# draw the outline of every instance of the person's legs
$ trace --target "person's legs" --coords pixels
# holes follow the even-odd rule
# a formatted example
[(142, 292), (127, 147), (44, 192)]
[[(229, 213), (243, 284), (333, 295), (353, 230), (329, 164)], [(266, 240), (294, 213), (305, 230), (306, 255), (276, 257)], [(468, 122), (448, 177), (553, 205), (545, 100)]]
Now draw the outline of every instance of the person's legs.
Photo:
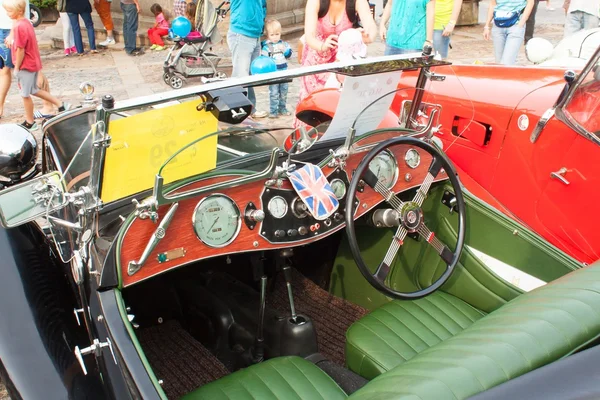
[(84, 50), (83, 45), (81, 33), (79, 21), (79, 15), (72, 13), (68, 13), (69, 20), (72, 28), (75, 45), (78, 54), (83, 54)]
[(64, 12), (60, 12), (60, 19), (62, 26), (63, 41), (64, 45), (65, 53), (67, 56), (70, 52), (70, 49), (75, 45), (73, 32), (68, 14)]
[(93, 25), (93, 21), (90, 13), (82, 13), (81, 16), (84, 22), (87, 31), (90, 48), (93, 51), (97, 50), (96, 49), (95, 36), (94, 26)]
[(156, 46), (157, 44), (155, 40), (155, 36), (154, 33), (157, 28), (149, 28), (147, 32), (148, 37), (152, 45)]
[(136, 39), (138, 24), (138, 17), (137, 10), (135, 4), (125, 4), (121, 3), (121, 8), (123, 12), (123, 34), (125, 45), (125, 51), (130, 54), (136, 49)]
[(440, 55), (444, 61), (448, 58), (449, 45), (450, 41), (450, 36), (443, 36), (443, 30), (434, 30), (433, 41), (433, 46), (435, 51), (440, 54)]
[(7, 94), (9, 90), (11, 85), (12, 75), (11, 71), (12, 71), (13, 66), (11, 58), (11, 53), (10, 48), (5, 47), (4, 40), (10, 35), (10, 29), (0, 29), (0, 50), (3, 63), (3, 66), (0, 70), (0, 118), (3, 114), (3, 109)]
[[(37, 75), (37, 85), (40, 90), (50, 93), (50, 88), (48, 79), (45, 76), (40, 70)], [(47, 100), (43, 100), (43, 104), (41, 112), (42, 115), (54, 115), (54, 106), (51, 102)]]
[(154, 37), (155, 42), (154, 40), (152, 43), (156, 43), (160, 48), (160, 49), (164, 48), (165, 45), (162, 36), (164, 36), (168, 34), (168, 30), (163, 28), (155, 28), (154, 33), (153, 31)]
[(279, 84), (279, 110), (278, 110), (280, 115), (287, 115), (290, 113), (287, 109), (287, 105), (288, 83), (283, 83)]
[(564, 37), (566, 38), (583, 29), (583, 12), (579, 11), (568, 12), (565, 20), (565, 24)]
[(279, 104), (279, 86), (278, 84), (274, 84), (269, 86), (269, 93), (270, 103), (269, 118), (276, 118), (278, 114)]
[(532, 38), (533, 38), (535, 26), (536, 16), (537, 11), (539, 3), (538, 1), (534, 1), (534, 6), (528, 19), (526, 23), (525, 39), (525, 43), (526, 43)]
[(493, 46), (494, 44), (495, 62), (497, 63), (501, 63), (507, 36), (507, 28), (500, 28), (493, 24), (491, 35), (492, 33)]
[(33, 109), (34, 107), (31, 95), (36, 93), (40, 90), (37, 86), (37, 73), (24, 70), (20, 70), (15, 74), (20, 92), (23, 99), (25, 115), (25, 122), (28, 126), (25, 127), (31, 128), (34, 124), (34, 113)]
[(586, 30), (597, 28), (599, 27), (599, 23), (600, 23), (598, 16), (586, 13), (583, 13), (582, 17), (583, 19), (583, 29)]
[(502, 55), (501, 64), (506, 65), (512, 65), (516, 64), (517, 58), (524, 40), (525, 27), (520, 27), (516, 24), (508, 29), (504, 50)]
[[(252, 38), (229, 31), (227, 37), (228, 46), (232, 54), (232, 64), (233, 66), (231, 78), (245, 77), (250, 75), (250, 67), (252, 60), (260, 55), (260, 50), (257, 38)], [(256, 109), (256, 98), (253, 88), (248, 88), (248, 97)]]
[(110, 44), (114, 44), (113, 32), (114, 26), (110, 9), (111, 3), (106, 0), (99, 0), (98, 2), (94, 2), (94, 7), (96, 10), (107, 33), (107, 39), (99, 44), (105, 46)]

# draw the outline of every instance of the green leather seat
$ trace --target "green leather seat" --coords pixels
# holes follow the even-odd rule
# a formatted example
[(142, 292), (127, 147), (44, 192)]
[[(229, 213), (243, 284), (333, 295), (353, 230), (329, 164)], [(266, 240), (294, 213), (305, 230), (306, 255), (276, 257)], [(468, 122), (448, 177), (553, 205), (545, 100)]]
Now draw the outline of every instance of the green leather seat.
[[(545, 286), (520, 296), (493, 312), (479, 319), (462, 331), (423, 351), (389, 371), (382, 373), (348, 398), (352, 400), (447, 399), (464, 399), (566, 356), (594, 341), (600, 336), (600, 261), (593, 266), (578, 270)], [(342, 399), (347, 396), (325, 373), (307, 361), (294, 357), (285, 357), (271, 360), (237, 372), (207, 385), (188, 395), (185, 399), (221, 399), (242, 400), (254, 398), (269, 399)]]
[(346, 394), (333, 380), (314, 364), (299, 357), (279, 357), (247, 368), (203, 386), (197, 390), (183, 397), (183, 400), (197, 400), (201, 399), (220, 400), (234, 399), (239, 400), (252, 400), (259, 399), (263, 400), (292, 399), (330, 400), (347, 399)]
[(461, 332), (486, 314), (454, 296), (438, 291), (428, 297), (413, 301), (393, 301), (373, 311), (352, 325), (346, 333), (346, 358), (348, 368), (369, 380), (399, 365), (427, 349)]

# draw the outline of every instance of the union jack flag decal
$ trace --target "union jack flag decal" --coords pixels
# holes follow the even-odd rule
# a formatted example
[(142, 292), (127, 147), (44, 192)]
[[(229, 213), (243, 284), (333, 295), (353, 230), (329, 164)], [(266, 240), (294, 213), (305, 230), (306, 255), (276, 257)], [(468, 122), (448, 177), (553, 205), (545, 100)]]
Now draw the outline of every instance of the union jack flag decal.
[(311, 164), (306, 164), (305, 166), (291, 173), (289, 178), (295, 190), (315, 219), (320, 220), (324, 220), (331, 216), (339, 207), (339, 203), (329, 183), (320, 168)]

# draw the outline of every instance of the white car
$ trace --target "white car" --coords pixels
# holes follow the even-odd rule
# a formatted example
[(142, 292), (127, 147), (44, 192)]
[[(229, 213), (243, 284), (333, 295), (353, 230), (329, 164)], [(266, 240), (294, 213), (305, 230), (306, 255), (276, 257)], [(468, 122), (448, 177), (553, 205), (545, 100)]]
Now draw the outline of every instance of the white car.
[(596, 28), (590, 30), (580, 31), (571, 36), (564, 38), (555, 48), (547, 39), (538, 38), (534, 38), (529, 41), (526, 46), (526, 53), (529, 60), (539, 66), (574, 68), (583, 68), (596, 49), (600, 46), (600, 28)]

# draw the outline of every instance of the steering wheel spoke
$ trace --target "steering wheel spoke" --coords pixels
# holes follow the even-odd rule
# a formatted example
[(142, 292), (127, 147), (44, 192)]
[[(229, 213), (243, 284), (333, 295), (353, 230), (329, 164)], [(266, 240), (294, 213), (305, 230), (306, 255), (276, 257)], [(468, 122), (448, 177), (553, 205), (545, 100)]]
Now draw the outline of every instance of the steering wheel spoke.
[(452, 263), (454, 256), (447, 246), (439, 240), (431, 230), (423, 223), (416, 229), (420, 236), (422, 237), (435, 249), (442, 259), (448, 266)]
[(430, 188), (434, 180), (442, 168), (442, 164), (437, 157), (434, 156), (433, 158), (427, 174), (423, 182), (419, 188), (413, 200), (413, 202), (421, 206), (426, 198)]
[(385, 256), (384, 259), (379, 266), (374, 274), (373, 274), (375, 278), (382, 282), (384, 282), (390, 272), (391, 266), (397, 254), (405, 239), (408, 232), (403, 226), (399, 226), (396, 232)]
[(389, 188), (379, 181), (377, 177), (371, 170), (367, 168), (362, 177), (365, 183), (382, 196), (388, 204), (390, 204), (396, 211), (400, 212), (404, 204)]

